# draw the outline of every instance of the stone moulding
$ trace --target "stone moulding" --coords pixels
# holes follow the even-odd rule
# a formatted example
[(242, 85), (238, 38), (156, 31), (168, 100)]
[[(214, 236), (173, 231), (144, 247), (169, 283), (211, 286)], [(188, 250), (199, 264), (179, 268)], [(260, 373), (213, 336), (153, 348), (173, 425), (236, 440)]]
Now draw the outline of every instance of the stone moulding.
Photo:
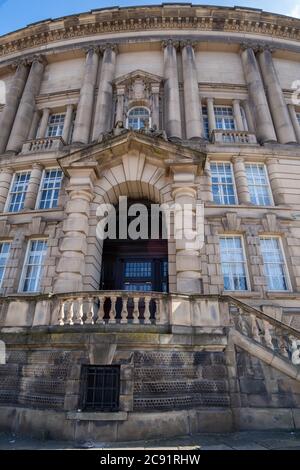
[(121, 33), (128, 32), (178, 30), (210, 31), (253, 34), (298, 41), (300, 40), (300, 20), (264, 12), (260, 10), (247, 10), (247, 8), (228, 8), (216, 7), (210, 8), (191, 6), (165, 5), (160, 7), (147, 7), (101, 10), (68, 17), (64, 19), (50, 20), (31, 25), (21, 30), (6, 35), (0, 38), (0, 57), (32, 48), (65, 40), (112, 33)]

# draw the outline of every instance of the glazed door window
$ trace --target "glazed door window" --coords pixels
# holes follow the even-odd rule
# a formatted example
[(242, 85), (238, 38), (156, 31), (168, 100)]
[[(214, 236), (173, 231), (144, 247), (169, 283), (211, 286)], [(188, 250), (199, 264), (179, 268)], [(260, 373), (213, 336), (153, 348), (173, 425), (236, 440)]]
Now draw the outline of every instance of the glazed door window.
[(233, 110), (231, 106), (214, 106), (215, 117), (216, 123), (216, 127), (217, 129), (230, 130), (234, 130), (235, 128), (235, 123), (233, 114)]
[(128, 114), (128, 123), (127, 127), (130, 129), (137, 130), (143, 129), (147, 127), (150, 127), (150, 114), (148, 109), (144, 107), (135, 107), (130, 110)]

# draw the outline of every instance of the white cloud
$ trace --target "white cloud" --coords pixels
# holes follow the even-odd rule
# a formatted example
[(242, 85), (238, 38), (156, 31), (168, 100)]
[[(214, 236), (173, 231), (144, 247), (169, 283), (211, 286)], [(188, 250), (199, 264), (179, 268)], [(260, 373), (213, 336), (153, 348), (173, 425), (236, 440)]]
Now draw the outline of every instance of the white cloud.
[(290, 12), (290, 16), (297, 17), (295, 18), (300, 18), (300, 2), (298, 2), (298, 3), (294, 5), (294, 6)]

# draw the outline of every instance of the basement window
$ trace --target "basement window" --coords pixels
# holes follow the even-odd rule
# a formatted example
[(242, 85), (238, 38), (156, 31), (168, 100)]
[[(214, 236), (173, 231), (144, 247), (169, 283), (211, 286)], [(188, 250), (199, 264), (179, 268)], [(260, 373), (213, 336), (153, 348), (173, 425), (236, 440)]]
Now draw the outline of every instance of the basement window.
[(120, 379), (120, 366), (96, 366), (84, 365), (82, 368), (82, 384), (81, 405), (82, 411), (91, 411), (114, 412), (119, 411)]

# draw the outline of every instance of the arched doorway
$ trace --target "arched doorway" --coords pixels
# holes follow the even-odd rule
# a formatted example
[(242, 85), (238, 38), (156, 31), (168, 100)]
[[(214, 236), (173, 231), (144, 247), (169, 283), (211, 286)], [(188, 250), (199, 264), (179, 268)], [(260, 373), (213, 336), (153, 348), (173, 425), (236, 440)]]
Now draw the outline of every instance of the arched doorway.
[[(157, 238), (150, 239), (152, 219), (151, 221), (151, 202), (143, 200), (128, 200), (128, 208), (136, 203), (146, 205), (148, 212), (148, 219), (147, 217), (149, 239), (138, 239), (134, 240), (129, 238), (123, 239), (119, 237), (119, 233), (120, 215), (118, 210), (116, 211), (117, 217), (116, 231), (117, 235), (117, 239), (105, 239), (103, 246), (101, 283), (100, 288), (103, 290), (113, 290), (136, 291), (147, 292), (151, 291), (162, 292), (168, 292), (168, 240), (162, 237), (164, 218), (160, 212), (159, 218), (159, 234)], [(133, 218), (128, 217), (128, 225)]]

